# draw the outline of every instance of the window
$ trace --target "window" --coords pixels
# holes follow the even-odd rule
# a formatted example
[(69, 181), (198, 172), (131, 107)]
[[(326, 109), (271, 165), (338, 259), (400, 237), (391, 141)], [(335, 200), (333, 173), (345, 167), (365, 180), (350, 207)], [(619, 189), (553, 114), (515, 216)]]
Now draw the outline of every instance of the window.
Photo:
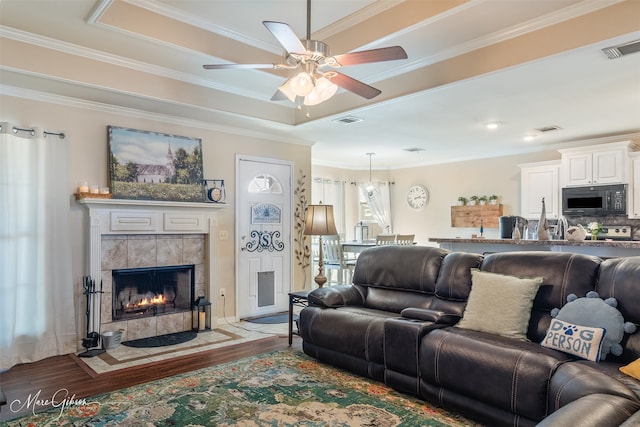
[(276, 194), (282, 194), (283, 191), (280, 183), (274, 176), (265, 173), (257, 175), (250, 181), (248, 189), (249, 193)]
[(312, 204), (321, 204), (333, 205), (334, 218), (338, 232), (344, 239), (346, 230), (345, 225), (345, 205), (344, 182), (340, 181), (316, 177), (312, 181)]

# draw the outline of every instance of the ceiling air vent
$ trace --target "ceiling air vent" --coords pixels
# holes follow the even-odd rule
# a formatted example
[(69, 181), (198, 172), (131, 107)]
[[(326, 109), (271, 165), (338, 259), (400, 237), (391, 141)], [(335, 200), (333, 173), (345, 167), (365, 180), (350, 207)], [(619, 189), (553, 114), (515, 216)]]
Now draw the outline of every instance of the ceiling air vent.
[(349, 125), (355, 123), (363, 121), (363, 119), (353, 116), (346, 116), (335, 120), (332, 120), (336, 123), (340, 123), (345, 125)]
[(602, 49), (609, 59), (616, 59), (633, 53), (640, 52), (640, 40), (636, 40), (625, 44), (606, 48)]
[(423, 148), (417, 147), (413, 147), (409, 148), (406, 148), (402, 150), (408, 152), (412, 153), (424, 151), (427, 151)]
[(541, 133), (551, 132), (556, 131), (562, 129), (560, 126), (554, 125), (550, 125), (552, 126), (547, 126), (535, 129), (537, 131)]

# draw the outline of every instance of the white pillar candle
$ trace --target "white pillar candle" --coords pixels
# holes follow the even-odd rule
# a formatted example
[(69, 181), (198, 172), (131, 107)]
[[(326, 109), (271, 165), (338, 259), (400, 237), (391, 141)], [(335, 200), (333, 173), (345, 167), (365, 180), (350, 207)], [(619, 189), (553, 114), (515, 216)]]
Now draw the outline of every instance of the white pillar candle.
[(205, 329), (205, 312), (199, 312), (199, 330), (202, 331)]
[(81, 193), (85, 193), (89, 192), (89, 187), (87, 182), (80, 182), (78, 188), (78, 192)]

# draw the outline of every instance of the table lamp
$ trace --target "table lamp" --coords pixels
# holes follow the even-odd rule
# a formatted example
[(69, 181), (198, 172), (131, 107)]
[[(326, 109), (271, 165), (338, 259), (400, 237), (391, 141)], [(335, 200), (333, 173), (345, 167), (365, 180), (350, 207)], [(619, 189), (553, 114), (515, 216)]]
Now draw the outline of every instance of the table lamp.
[(323, 273), (323, 250), (322, 235), (334, 235), (338, 234), (336, 229), (333, 212), (333, 205), (309, 205), (307, 208), (307, 213), (305, 223), (304, 235), (315, 235), (319, 236), (319, 259), (318, 263), (319, 273), (314, 279), (319, 288), (323, 287), (327, 280)]

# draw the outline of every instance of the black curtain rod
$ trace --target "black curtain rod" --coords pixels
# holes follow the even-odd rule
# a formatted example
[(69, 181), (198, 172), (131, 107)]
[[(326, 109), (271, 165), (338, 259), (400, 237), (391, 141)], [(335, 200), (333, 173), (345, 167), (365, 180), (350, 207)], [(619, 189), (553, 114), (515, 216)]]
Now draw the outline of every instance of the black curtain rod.
[[(36, 129), (32, 128), (21, 128), (13, 125), (11, 129), (14, 134), (16, 134), (19, 132), (27, 132), (32, 136), (36, 136)], [(44, 137), (51, 135), (57, 136), (61, 139), (64, 139), (66, 136), (64, 132), (53, 132), (44, 130), (43, 133)], [(1, 131), (3, 126), (1, 123), (0, 125), (0, 129)]]
[[(361, 181), (359, 182), (352, 181), (350, 184), (355, 185), (369, 183), (367, 182)], [(391, 185), (395, 185), (395, 182), (391, 181), (377, 181), (380, 182), (386, 183)]]
[(52, 135), (59, 136), (60, 139), (64, 139), (65, 137), (65, 133), (63, 132), (50, 132), (45, 130), (43, 133), (45, 137), (49, 135)]

